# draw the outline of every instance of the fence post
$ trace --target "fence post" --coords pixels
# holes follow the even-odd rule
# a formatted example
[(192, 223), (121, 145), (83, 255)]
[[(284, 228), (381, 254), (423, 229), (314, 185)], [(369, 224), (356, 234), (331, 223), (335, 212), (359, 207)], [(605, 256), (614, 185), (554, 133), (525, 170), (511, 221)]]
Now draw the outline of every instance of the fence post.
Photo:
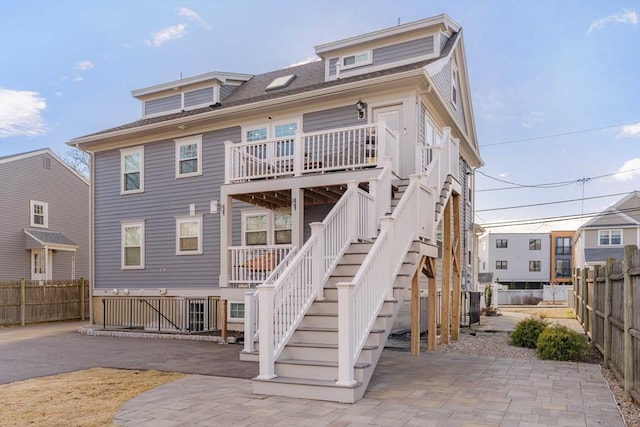
[(26, 319), (26, 281), (23, 277), (20, 280), (20, 303), (21, 321), (21, 325), (25, 327)]
[(638, 248), (634, 245), (626, 245), (624, 249), (623, 268), (624, 280), (623, 284), (624, 288), (624, 304), (623, 308), (624, 314), (624, 398), (627, 400), (631, 399), (630, 392), (633, 387), (634, 380), (633, 375), (634, 375), (633, 338), (630, 331), (633, 327), (633, 292), (630, 271), (632, 267), (632, 261), (634, 253)]
[(587, 281), (588, 275), (588, 269), (583, 267), (581, 274), (581, 282), (582, 304), (582, 321), (585, 331), (591, 339), (589, 320), (588, 303), (588, 285)]
[(85, 288), (86, 282), (85, 284), (85, 279), (81, 277), (80, 280), (80, 318), (83, 322), (85, 319)]
[(608, 258), (606, 262), (605, 271), (605, 293), (604, 316), (604, 345), (603, 364), (607, 369), (609, 366), (611, 355), (611, 326), (610, 319), (612, 308), (612, 282), (610, 278), (610, 275), (612, 271), (612, 267), (614, 260), (613, 258)]
[(221, 301), (222, 320), (221, 325), (221, 339), (223, 343), (227, 343), (227, 306), (228, 302), (226, 299)]

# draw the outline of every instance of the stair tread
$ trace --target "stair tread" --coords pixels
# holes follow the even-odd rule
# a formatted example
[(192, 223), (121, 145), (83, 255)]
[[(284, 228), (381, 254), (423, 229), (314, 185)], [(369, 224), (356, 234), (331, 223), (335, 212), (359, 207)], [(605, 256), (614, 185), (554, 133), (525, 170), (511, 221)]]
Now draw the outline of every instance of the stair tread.
[(331, 387), (353, 389), (360, 387), (362, 384), (361, 382), (357, 382), (351, 385), (344, 385), (336, 384), (336, 380), (327, 380), (311, 379), (292, 377), (278, 376), (271, 379), (254, 378), (253, 381), (272, 382), (276, 383), (302, 385), (318, 386)]
[[(295, 330), (300, 331), (306, 331), (327, 332), (338, 332), (338, 328), (326, 328), (322, 327), (304, 326), (300, 326)], [(381, 333), (386, 331), (383, 329), (373, 329), (369, 332), (372, 333)]]
[[(287, 346), (295, 347), (316, 348), (334, 349), (338, 349), (338, 344), (316, 343), (294, 342), (288, 342)], [(373, 350), (378, 348), (380, 346), (374, 345), (364, 345), (362, 350)]]
[[(324, 367), (338, 367), (338, 362), (319, 360), (293, 359), (280, 359), (275, 362), (277, 364), (306, 365)], [(357, 369), (363, 369), (372, 365), (367, 362), (358, 362), (353, 365)]]

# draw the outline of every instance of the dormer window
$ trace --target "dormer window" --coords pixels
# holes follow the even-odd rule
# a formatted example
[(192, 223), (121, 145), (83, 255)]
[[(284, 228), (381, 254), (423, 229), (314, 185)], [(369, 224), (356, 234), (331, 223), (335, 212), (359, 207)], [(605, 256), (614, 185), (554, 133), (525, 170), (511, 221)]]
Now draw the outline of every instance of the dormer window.
[(344, 70), (370, 64), (372, 63), (372, 58), (371, 51), (363, 51), (365, 52), (360, 52), (353, 55), (345, 56), (341, 57), (339, 62), (342, 70)]

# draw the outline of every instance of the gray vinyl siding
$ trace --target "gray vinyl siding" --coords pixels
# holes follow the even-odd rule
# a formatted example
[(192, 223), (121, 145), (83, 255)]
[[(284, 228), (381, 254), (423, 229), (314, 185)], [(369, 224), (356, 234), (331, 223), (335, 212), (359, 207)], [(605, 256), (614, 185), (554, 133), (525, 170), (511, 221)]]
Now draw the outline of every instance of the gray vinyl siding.
[(213, 87), (210, 87), (202, 89), (184, 93), (184, 108), (205, 104), (214, 104), (213, 95)]
[[(76, 278), (89, 277), (89, 185), (68, 169), (49, 154), (41, 154), (6, 163), (0, 165), (0, 281), (8, 280), (31, 279), (31, 267), (30, 251), (26, 249), (27, 240), (23, 229), (31, 229), (30, 220), (30, 200), (48, 203), (48, 228), (33, 228), (38, 230), (62, 233), (69, 239), (79, 246), (76, 252)], [(53, 258), (53, 280), (71, 279), (71, 257), (68, 253), (55, 251)], [(44, 157), (49, 159), (50, 168), (44, 168)]]
[[(120, 195), (120, 153), (118, 149), (96, 154), (95, 161), (95, 288), (123, 287), (134, 288), (217, 288), (220, 271), (220, 214), (209, 214), (211, 200), (220, 200), (220, 187), (224, 181), (224, 140), (240, 140), (240, 127), (235, 127), (203, 134), (203, 175), (175, 179), (175, 141), (165, 140), (147, 144), (144, 148), (144, 193)], [(138, 270), (121, 270), (121, 221), (143, 220), (145, 224), (145, 268)], [(203, 253), (199, 255), (176, 255), (176, 216), (188, 216), (190, 203), (195, 204), (195, 214), (203, 217)]]
[(440, 33), (440, 49), (441, 51), (445, 48), (444, 47), (449, 39), (444, 33)]
[(315, 222), (322, 222), (326, 217), (333, 207), (333, 204), (321, 204), (323, 205), (305, 206), (304, 217), (304, 225), (303, 238), (305, 242), (308, 240), (311, 235), (311, 228), (308, 223)]
[[(371, 67), (405, 60), (416, 57), (417, 58), (434, 53), (434, 36), (430, 36), (422, 38), (408, 41), (378, 48), (372, 49), (372, 64), (357, 68), (364, 69)], [(330, 71), (330, 75), (335, 75), (338, 58), (332, 58), (329, 63)]]
[(224, 100), (227, 96), (233, 92), (238, 86), (230, 85), (221, 85), (220, 90), (220, 101)]
[(358, 120), (356, 106), (352, 104), (331, 109), (308, 113), (303, 114), (303, 132), (313, 132), (331, 129), (353, 126), (367, 123), (359, 118)]
[[(451, 61), (449, 61), (440, 72), (436, 73), (433, 77), (433, 79), (437, 89), (445, 100), (447, 104), (451, 109), (460, 125), (466, 130), (466, 121), (464, 115), (464, 98), (461, 93), (462, 89), (459, 87), (459, 98), (457, 108), (454, 107), (451, 101)], [(458, 76), (462, 76), (461, 71)], [(461, 86), (460, 82), (458, 86)]]
[(148, 101), (145, 101), (144, 105), (145, 109), (145, 115), (149, 115), (154, 114), (170, 111), (180, 110), (182, 106), (182, 95), (180, 94), (170, 96)]

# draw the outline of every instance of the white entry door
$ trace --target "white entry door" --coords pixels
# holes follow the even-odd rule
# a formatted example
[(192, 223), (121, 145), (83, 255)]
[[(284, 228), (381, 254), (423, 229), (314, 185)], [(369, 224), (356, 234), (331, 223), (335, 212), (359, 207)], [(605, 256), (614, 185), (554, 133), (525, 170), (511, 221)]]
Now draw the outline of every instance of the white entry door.
[(393, 136), (394, 137), (386, 139), (387, 149), (387, 155), (392, 156), (392, 170), (397, 174), (399, 173), (400, 163), (400, 141), (401, 134), (400, 130), (401, 124), (401, 115), (400, 111), (401, 105), (395, 105), (391, 106), (373, 108), (373, 118), (376, 123), (384, 119), (387, 128), (392, 132)]
[(49, 250), (48, 251), (45, 258), (45, 251), (41, 249), (31, 249), (31, 280), (43, 282), (41, 281), (52, 280), (53, 262), (53, 251)]

